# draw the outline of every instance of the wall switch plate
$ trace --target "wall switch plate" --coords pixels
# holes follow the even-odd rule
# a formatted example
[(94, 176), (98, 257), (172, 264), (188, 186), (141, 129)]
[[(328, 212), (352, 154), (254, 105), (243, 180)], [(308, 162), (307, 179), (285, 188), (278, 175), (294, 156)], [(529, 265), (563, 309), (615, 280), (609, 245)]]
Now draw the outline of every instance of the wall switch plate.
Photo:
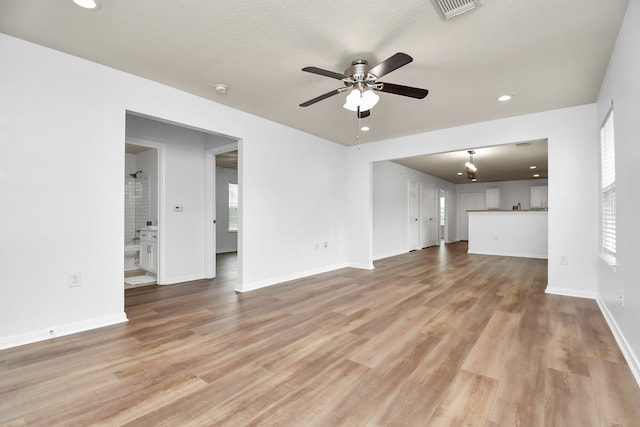
[(562, 257), (561, 255), (559, 261), (561, 265), (568, 265), (568, 257), (564, 255)]
[(79, 272), (75, 272), (73, 273), (69, 273), (69, 287), (79, 287), (81, 284), (81, 273)]

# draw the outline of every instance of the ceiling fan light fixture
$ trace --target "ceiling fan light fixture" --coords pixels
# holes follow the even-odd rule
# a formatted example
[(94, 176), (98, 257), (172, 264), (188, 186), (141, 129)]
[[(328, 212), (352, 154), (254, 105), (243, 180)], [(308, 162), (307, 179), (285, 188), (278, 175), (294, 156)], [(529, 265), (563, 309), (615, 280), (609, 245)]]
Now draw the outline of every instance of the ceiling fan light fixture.
[(346, 98), (345, 105), (344, 103), (343, 108), (356, 112), (358, 111), (358, 107), (361, 112), (369, 110), (375, 106), (379, 100), (379, 96), (372, 91), (365, 89), (362, 93), (358, 88), (354, 88), (349, 94)]
[(74, 3), (79, 6), (86, 9), (91, 10), (95, 10), (99, 8), (99, 3), (95, 0), (73, 0)]
[(356, 112), (360, 104), (360, 91), (357, 89), (353, 89), (347, 96), (343, 108), (347, 109)]

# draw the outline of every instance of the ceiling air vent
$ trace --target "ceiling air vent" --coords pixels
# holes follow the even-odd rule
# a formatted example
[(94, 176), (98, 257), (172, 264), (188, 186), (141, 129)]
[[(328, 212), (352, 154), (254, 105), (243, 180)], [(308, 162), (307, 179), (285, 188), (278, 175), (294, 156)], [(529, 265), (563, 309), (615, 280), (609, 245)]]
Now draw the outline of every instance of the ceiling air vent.
[(480, 6), (480, 0), (432, 0), (435, 7), (443, 19), (447, 20), (452, 18), (456, 16), (474, 9), (478, 6)]

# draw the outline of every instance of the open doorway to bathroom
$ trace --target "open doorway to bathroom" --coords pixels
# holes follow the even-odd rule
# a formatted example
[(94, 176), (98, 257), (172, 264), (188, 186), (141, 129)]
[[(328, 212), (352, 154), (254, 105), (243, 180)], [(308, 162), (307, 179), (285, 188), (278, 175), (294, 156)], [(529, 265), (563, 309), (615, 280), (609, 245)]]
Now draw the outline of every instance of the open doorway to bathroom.
[(124, 201), (125, 209), (124, 246), (125, 250), (124, 269), (124, 280), (125, 288), (156, 284), (158, 269), (158, 243), (157, 239), (158, 211), (158, 151), (154, 147), (125, 143), (125, 164)]

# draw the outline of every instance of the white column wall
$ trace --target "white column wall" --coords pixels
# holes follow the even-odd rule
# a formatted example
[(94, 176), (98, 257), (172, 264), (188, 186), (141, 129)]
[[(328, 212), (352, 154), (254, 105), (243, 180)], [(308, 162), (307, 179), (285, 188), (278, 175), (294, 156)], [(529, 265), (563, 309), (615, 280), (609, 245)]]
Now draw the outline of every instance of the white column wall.
[[(349, 263), (354, 266), (372, 268), (372, 249), (371, 166), (372, 162), (419, 155), (466, 149), (471, 146), (479, 147), (548, 138), (549, 145), (549, 259), (547, 291), (582, 296), (595, 297), (597, 288), (598, 207), (597, 174), (584, 174), (585, 168), (596, 171), (598, 155), (597, 143), (598, 135), (595, 104), (581, 106), (469, 125), (351, 147), (348, 152), (348, 199)], [(559, 265), (560, 256), (568, 260), (568, 265)]]

